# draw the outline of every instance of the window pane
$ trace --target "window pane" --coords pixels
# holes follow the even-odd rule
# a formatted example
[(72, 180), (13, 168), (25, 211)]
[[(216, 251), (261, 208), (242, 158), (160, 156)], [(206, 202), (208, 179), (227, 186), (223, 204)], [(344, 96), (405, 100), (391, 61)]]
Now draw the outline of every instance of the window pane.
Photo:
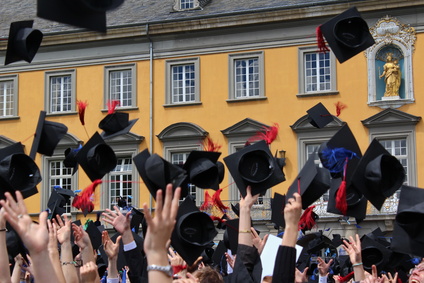
[(55, 112), (63, 112), (72, 110), (72, 84), (70, 74), (65, 76), (58, 76), (50, 77), (50, 112), (54, 113)]
[[(171, 163), (174, 164), (179, 165), (183, 165), (187, 159), (190, 153), (191, 152), (182, 152), (176, 153), (176, 152), (171, 154)], [(194, 200), (196, 200), (197, 194), (197, 190), (195, 185), (193, 184), (189, 184), (189, 195), (193, 196), (194, 198)]]
[(172, 103), (178, 103), (195, 101), (195, 93), (196, 89), (195, 80), (195, 64), (188, 64), (186, 65), (177, 65), (171, 67), (171, 74), (172, 80), (171, 84), (172, 88)]
[(112, 100), (117, 100), (120, 102), (119, 107), (127, 107), (132, 106), (132, 96), (133, 98), (132, 90), (132, 71), (129, 69), (127, 70), (111, 71), (109, 74), (109, 86), (110, 90), (109, 91), (110, 96), (109, 99)]
[(260, 86), (259, 62), (259, 58), (251, 58), (249, 59), (239, 59), (234, 61), (235, 86), (235, 98), (239, 98), (259, 96), (260, 92), (259, 88)]
[(109, 181), (110, 179), (109, 188), (109, 204), (111, 209), (113, 209), (113, 205), (117, 205), (118, 198), (121, 197), (127, 201), (127, 206), (132, 206), (132, 196), (133, 192), (132, 177), (132, 157), (124, 157), (122, 158), (118, 158), (117, 165), (109, 174)]
[[(64, 189), (68, 189), (72, 190), (73, 189), (72, 180), (72, 174), (73, 168), (65, 167), (62, 160), (57, 160), (53, 161), (49, 161), (49, 179), (50, 189), (53, 190), (55, 186), (59, 186)], [(66, 204), (64, 207), (66, 211), (66, 213), (70, 213), (71, 211), (71, 198)]]
[(13, 116), (14, 114), (14, 83), (13, 79), (8, 81), (0, 81), (0, 116), (2, 117)]
[(330, 60), (330, 56), (329, 52), (325, 53), (304, 53), (304, 65), (305, 71), (304, 77), (305, 85), (305, 90), (306, 92), (331, 90), (331, 77)]
[(183, 9), (189, 9), (194, 8), (194, 0), (179, 0), (181, 1), (180, 4), (180, 8)]

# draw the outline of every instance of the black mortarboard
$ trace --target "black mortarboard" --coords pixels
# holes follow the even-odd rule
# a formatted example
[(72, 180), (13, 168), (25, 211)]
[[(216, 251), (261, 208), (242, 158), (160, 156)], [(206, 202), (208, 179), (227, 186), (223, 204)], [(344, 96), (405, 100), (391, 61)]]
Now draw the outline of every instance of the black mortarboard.
[(250, 185), (252, 190), (252, 195), (263, 193), (270, 188), (286, 180), (281, 168), (278, 164), (276, 160), (271, 153), (268, 146), (264, 140), (263, 140), (251, 145), (250, 145), (224, 158), (224, 160), (243, 198), (246, 194), (246, 187)]
[(56, 215), (62, 216), (61, 215), (66, 212), (66, 210), (63, 206), (67, 203), (66, 202), (65, 198), (56, 192), (56, 190), (52, 190), (51, 194), (48, 201), (47, 206), (50, 210), (51, 212), (51, 219), (56, 219)]
[(129, 120), (129, 114), (122, 112), (115, 112), (108, 115), (99, 122), (99, 128), (105, 131), (101, 135), (104, 139), (108, 139), (116, 136), (128, 133), (133, 126), (138, 120), (138, 119)]
[(376, 43), (370, 33), (369, 28), (365, 20), (361, 16), (356, 7), (352, 7), (321, 25), (321, 30), (323, 35), (340, 63), (342, 63)]
[(24, 198), (31, 196), (39, 192), (35, 186), (42, 181), (40, 170), (33, 159), (25, 154), (21, 143), (15, 143), (0, 150), (0, 187), (3, 194), (0, 194), (0, 198), (4, 198), (4, 192), (8, 191), (13, 192), (17, 190), (21, 191)]
[(272, 222), (279, 227), (285, 227), (284, 211), (286, 200), (285, 195), (282, 195), (276, 192), (275, 192), (273, 198), (271, 202), (271, 211), (272, 209), (271, 218), (271, 222)]
[(223, 241), (221, 239), (218, 244), (212, 256), (212, 260), (215, 265), (220, 265), (223, 260), (226, 262), (225, 259), (225, 253), (227, 250), (227, 249)]
[(330, 187), (330, 174), (328, 170), (324, 168), (319, 168), (315, 163), (316, 152), (310, 156), (305, 164), (299, 173), (297, 177), (289, 188), (286, 196), (286, 200), (292, 197), (294, 193), (298, 192), (300, 186), (300, 194), (302, 198), (302, 208), (305, 209), (309, 207), (313, 203), (321, 197)]
[[(358, 225), (366, 216), (367, 203), (367, 199), (358, 191), (352, 186), (346, 188), (346, 193), (347, 211), (346, 216), (350, 216), (355, 218)], [(334, 214), (343, 215), (336, 207), (336, 193), (339, 188), (342, 181), (341, 178), (331, 179), (331, 186), (329, 192), (329, 198), (327, 206), (327, 212), (334, 213)]]
[(377, 241), (376, 241), (365, 235), (361, 237), (362, 260), (363, 264), (365, 270), (371, 271), (372, 265), (376, 265), (379, 272), (383, 269), (388, 262), (391, 254), (391, 251)]
[(71, 198), (69, 197), (74, 197), (75, 195), (74, 191), (73, 191), (69, 189), (65, 189), (59, 186), (54, 186), (54, 188), (53, 189), (60, 195), (64, 198), (66, 202)]
[(397, 212), (396, 219), (395, 217), (393, 236), (391, 246), (392, 250), (401, 253), (409, 254), (417, 256), (424, 257), (424, 189), (410, 186), (403, 185), (401, 188)]
[(223, 240), (228, 250), (229, 248), (234, 256), (237, 253), (238, 245), (238, 240), (239, 222), (239, 218), (228, 220), (226, 222), (226, 229), (223, 236)]
[(52, 156), (56, 147), (60, 140), (64, 137), (68, 130), (68, 129), (64, 124), (45, 120), (46, 115), (46, 111), (40, 111), (39, 118), (34, 138), (29, 156), (34, 159), (37, 152), (44, 155), (48, 156)]
[(78, 169), (78, 163), (76, 157), (77, 154), (82, 147), (81, 143), (77, 148), (67, 148), (64, 153), (65, 157), (64, 161), (63, 162), (64, 166), (68, 168), (73, 168), (72, 176), (73, 175), (74, 175)]
[(358, 164), (355, 171), (352, 176), (352, 184), (379, 210), (380, 210), (385, 200), (396, 192), (401, 186), (405, 179), (405, 171), (402, 165), (397, 158), (391, 155), (381, 144), (378, 140), (374, 139), (361, 159)]
[(144, 213), (143, 213), (139, 210), (135, 208), (132, 208), (131, 213), (132, 214), (130, 224), (130, 228), (133, 229), (136, 234), (138, 234), (140, 225), (143, 221), (144, 217)]
[(234, 213), (237, 217), (239, 217), (240, 211), (239, 203), (236, 203), (234, 206), (231, 202), (231, 208)]
[(87, 234), (88, 234), (92, 244), (92, 247), (97, 250), (102, 244), (102, 234), (99, 228), (101, 226), (96, 226), (94, 222), (92, 221), (90, 221), (87, 226), (86, 229)]
[(193, 184), (200, 188), (218, 190), (221, 177), (218, 166), (218, 159), (221, 154), (220, 152), (204, 151), (191, 151), (185, 162), (183, 167), (187, 172), (189, 176), (189, 181)]
[(102, 179), (104, 175), (108, 173), (116, 167), (117, 163), (117, 159), (115, 154), (111, 147), (105, 143), (102, 137), (96, 132), (82, 148), (77, 154), (76, 157), (77, 160), (91, 181), (94, 181), (98, 179)]
[(321, 102), (308, 110), (307, 111), (310, 124), (317, 128), (322, 128), (334, 120), (333, 116), (329, 112)]
[(165, 190), (167, 184), (172, 183), (174, 191), (177, 187), (181, 186), (181, 197), (187, 196), (187, 191), (185, 185), (187, 181), (187, 174), (185, 170), (179, 166), (171, 163), (165, 160), (156, 154), (150, 155), (150, 154), (147, 148), (140, 153), (136, 155), (133, 159), (135, 165), (140, 175), (148, 189), (153, 198), (156, 198), (156, 192), (160, 189)]
[(190, 197), (187, 197), (180, 205), (177, 214), (175, 227), (171, 237), (171, 245), (186, 262), (189, 266), (192, 265), (201, 254), (204, 249), (210, 244), (218, 233), (212, 220), (207, 214), (200, 211)]
[(43, 0), (37, 0), (37, 16), (49, 20), (76, 26), (79, 27), (101, 32), (106, 32), (106, 11), (111, 10), (116, 8), (124, 2), (124, 0), (96, 1), (84, 0), (63, 0), (59, 1)]
[(5, 59), (5, 65), (18, 61), (23, 60), (29, 63), (31, 63), (38, 50), (43, 38), (43, 34), (40, 30), (32, 29), (33, 25), (33, 20), (24, 21), (12, 22), (10, 26), (8, 42)]

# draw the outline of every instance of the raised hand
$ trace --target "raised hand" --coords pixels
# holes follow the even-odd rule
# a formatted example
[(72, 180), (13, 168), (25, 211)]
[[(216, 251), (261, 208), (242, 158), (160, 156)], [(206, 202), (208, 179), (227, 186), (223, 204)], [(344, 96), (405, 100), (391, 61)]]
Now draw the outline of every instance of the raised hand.
[(269, 234), (266, 234), (262, 240), (256, 231), (252, 226), (251, 228), (251, 232), (253, 244), (256, 248), (257, 249), (259, 254), (261, 254), (268, 238)]
[(122, 235), (117, 238), (115, 243), (111, 240), (107, 231), (103, 231), (102, 234), (102, 242), (104, 249), (105, 252), (109, 259), (116, 259), (118, 255), (119, 250), (119, 246)]
[(70, 241), (71, 237), (71, 220), (66, 217), (68, 216), (64, 215), (64, 222), (62, 219), (59, 215), (56, 215), (56, 219), (53, 219), (53, 223), (55, 223), (57, 228), (57, 239), (60, 244)]
[(324, 262), (326, 261), (320, 257), (317, 258), (318, 263), (318, 267), (317, 265), (319, 271), (319, 275), (323, 277), (328, 275), (328, 272), (333, 261), (333, 259), (330, 259), (328, 263)]
[(107, 223), (113, 226), (116, 230), (118, 233), (122, 234), (126, 231), (130, 230), (130, 213), (125, 214), (124, 216), (117, 206), (114, 206), (114, 211), (108, 209), (107, 208), (105, 213), (102, 213), (103, 217), (102, 219)]

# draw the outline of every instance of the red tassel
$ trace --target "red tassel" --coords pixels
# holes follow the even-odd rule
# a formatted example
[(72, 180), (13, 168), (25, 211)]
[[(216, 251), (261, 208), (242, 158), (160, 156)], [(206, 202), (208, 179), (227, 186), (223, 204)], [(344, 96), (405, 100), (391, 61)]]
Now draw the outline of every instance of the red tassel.
[(279, 128), (279, 124), (275, 123), (274, 124), (274, 125), (270, 127), (264, 127), (265, 134), (264, 132), (260, 132), (256, 133), (256, 135), (252, 137), (248, 140), (249, 144), (251, 142), (262, 140), (265, 140), (268, 145), (270, 145), (276, 138), (278, 134)]
[(316, 223), (314, 215), (313, 210), (315, 207), (315, 205), (311, 206), (306, 209), (305, 210), (300, 218), (299, 223), (299, 230), (311, 230), (316, 224)]
[(208, 191), (205, 190), (204, 197), (204, 202), (201, 206), (200, 209), (201, 211), (205, 211), (209, 209), (210, 209), (213, 204), (213, 202), (212, 198), (208, 192)]
[(336, 193), (336, 208), (344, 215), (346, 215), (347, 211), (346, 191), (346, 173), (348, 161), (349, 160), (348, 157), (346, 157), (344, 167), (343, 175), (343, 179)]
[(85, 111), (88, 104), (85, 100), (85, 102), (78, 100), (77, 103), (78, 110), (79, 116), (80, 121), (83, 126), (85, 125), (85, 119), (84, 121), (85, 115)]
[(97, 186), (102, 183), (102, 180), (98, 179), (93, 182), (80, 193), (80, 194), (75, 196), (72, 203), (72, 206), (78, 209), (79, 209), (85, 213), (89, 213), (93, 211), (94, 207), (93, 201), (92, 200), (92, 196), (94, 193)]
[(220, 223), (224, 223), (225, 221), (225, 220), (217, 216), (211, 215), (210, 214), (210, 218), (214, 221), (216, 220), (217, 221)]
[(221, 202), (220, 195), (223, 189), (221, 187), (220, 189), (216, 191), (212, 197), (213, 203), (215, 206), (223, 212), (226, 212), (224, 211), (230, 208), (226, 206)]
[(187, 265), (174, 265), (172, 266), (173, 270), (173, 273), (174, 275), (179, 273), (183, 270), (187, 269)]
[(340, 102), (335, 103), (336, 109), (336, 115), (338, 118), (341, 113), (341, 110), (345, 109), (346, 107), (347, 109), (347, 106), (339, 101)]
[(325, 40), (322, 33), (321, 29), (321, 25), (316, 28), (316, 33), (317, 43), (319, 50), (319, 52), (321, 52), (325, 53), (330, 51), (328, 47), (326, 45)]
[(349, 281), (352, 277), (353, 279), (354, 273), (354, 271), (351, 272), (345, 276), (343, 277), (339, 277), (339, 282), (342, 283)]
[(203, 149), (204, 151), (213, 152), (218, 152), (222, 146), (218, 144), (213, 142), (211, 138), (207, 137), (205, 141), (202, 143)]
[(107, 102), (108, 110), (108, 114), (112, 114), (115, 113), (116, 107), (121, 103), (117, 100), (110, 100)]

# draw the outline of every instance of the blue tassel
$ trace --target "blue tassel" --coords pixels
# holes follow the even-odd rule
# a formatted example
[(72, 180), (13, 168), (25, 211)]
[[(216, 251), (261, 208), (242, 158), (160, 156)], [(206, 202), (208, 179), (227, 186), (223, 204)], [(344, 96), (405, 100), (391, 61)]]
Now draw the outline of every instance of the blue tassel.
[(344, 166), (347, 157), (350, 160), (358, 156), (353, 152), (344, 148), (338, 148), (330, 149), (332, 148), (327, 148), (322, 151), (322, 160), (321, 160), (323, 167), (327, 168), (331, 173), (339, 173), (343, 172)]

